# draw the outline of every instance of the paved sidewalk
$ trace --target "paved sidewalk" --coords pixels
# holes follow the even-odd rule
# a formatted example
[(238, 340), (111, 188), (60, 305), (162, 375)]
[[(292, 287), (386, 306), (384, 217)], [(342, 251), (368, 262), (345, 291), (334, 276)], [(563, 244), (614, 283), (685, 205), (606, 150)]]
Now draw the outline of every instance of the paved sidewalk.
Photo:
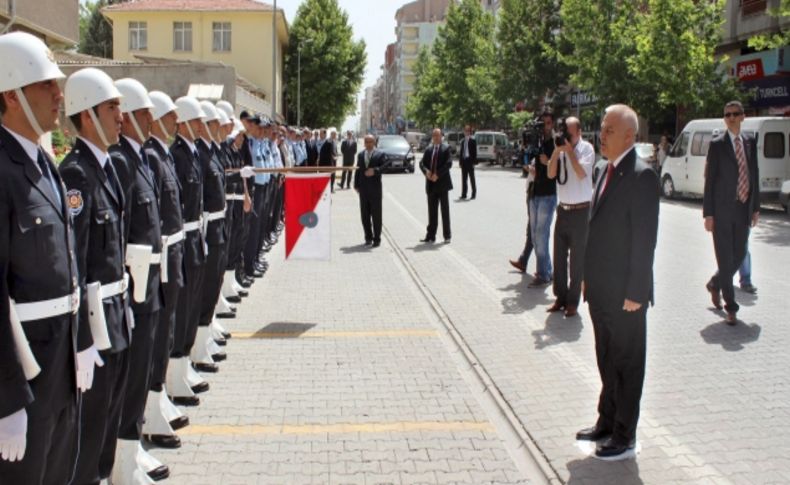
[(204, 375), (211, 387), (198, 408), (185, 408), (192, 424), (179, 432), (184, 445), (178, 450), (153, 449), (152, 453), (172, 468), (168, 484), (383, 484), (440, 483), (493, 484), (526, 483), (454, 362), (431, 311), (386, 241), (376, 250), (363, 249), (356, 194), (352, 190), (335, 193), (333, 205), (333, 260), (329, 262), (283, 262), (283, 242), (269, 254), (270, 269), (239, 308), (237, 319), (221, 321), (233, 335), (226, 348), (228, 360), (220, 364), (220, 373)]

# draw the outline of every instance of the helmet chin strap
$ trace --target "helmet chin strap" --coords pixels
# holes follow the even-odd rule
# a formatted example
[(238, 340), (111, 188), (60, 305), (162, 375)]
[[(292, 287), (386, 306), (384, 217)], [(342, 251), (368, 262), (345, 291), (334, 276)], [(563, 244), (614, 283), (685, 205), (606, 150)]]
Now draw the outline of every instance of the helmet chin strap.
[(207, 144), (208, 146), (212, 140), (212, 138), (210, 130), (209, 130), (207, 122), (201, 120), (201, 124), (202, 123), (208, 138), (207, 139), (202, 137)]
[(96, 129), (98, 135), (101, 141), (104, 145), (106, 149), (110, 147), (110, 144), (104, 132), (103, 128), (100, 124), (96, 115), (93, 108), (89, 108), (88, 111), (89, 116), (93, 123)]
[(128, 114), (131, 121), (133, 127), (139, 139), (141, 144), (145, 142), (146, 141), (146, 137), (144, 137), (142, 131), (139, 126), (133, 112), (129, 112)]
[(167, 139), (170, 135), (166, 129), (161, 119), (161, 118), (157, 120), (157, 122), (162, 132)]
[(191, 138), (191, 141), (194, 143), (196, 140), (197, 139), (191, 127), (190, 122), (192, 120), (189, 120), (185, 122), (184, 123)]
[(14, 89), (14, 91), (19, 99), (20, 104), (27, 119), (31, 127), (35, 132), (38, 138), (40, 138), (45, 134), (33, 113), (28, 101), (21, 88)]

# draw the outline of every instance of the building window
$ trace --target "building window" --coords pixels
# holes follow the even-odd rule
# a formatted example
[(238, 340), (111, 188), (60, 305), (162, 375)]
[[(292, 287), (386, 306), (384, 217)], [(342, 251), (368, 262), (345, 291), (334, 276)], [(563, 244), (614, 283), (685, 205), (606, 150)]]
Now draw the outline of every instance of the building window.
[(147, 22), (129, 22), (129, 50), (147, 50)]
[(231, 22), (213, 22), (213, 51), (218, 52), (231, 52)]
[(765, 158), (770, 158), (779, 159), (784, 158), (785, 151), (784, 142), (784, 135), (780, 132), (770, 132), (765, 134), (764, 143), (764, 154)]
[(173, 44), (173, 50), (176, 51), (192, 52), (192, 22), (173, 22), (173, 33), (174, 37)]
[(766, 0), (741, 0), (741, 9), (742, 15), (750, 15), (763, 12), (766, 10), (767, 2)]

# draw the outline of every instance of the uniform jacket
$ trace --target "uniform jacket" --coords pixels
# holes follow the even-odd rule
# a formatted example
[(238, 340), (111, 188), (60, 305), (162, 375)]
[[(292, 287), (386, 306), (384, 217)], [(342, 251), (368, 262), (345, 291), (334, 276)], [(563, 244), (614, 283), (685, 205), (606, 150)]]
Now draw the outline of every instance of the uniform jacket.
[[(703, 216), (714, 216), (714, 225), (716, 220), (731, 220), (734, 215), (739, 213), (736, 209), (737, 189), (739, 169), (733, 145), (727, 130), (711, 140), (706, 162), (703, 204)], [(759, 182), (759, 170), (757, 160), (757, 149), (755, 139), (742, 132), (744, 154), (747, 162), (750, 189), (747, 204), (750, 208), (748, 217), (760, 210)]]
[[(81, 301), (79, 314), (80, 320), (88, 321), (87, 284), (97, 282), (106, 285), (123, 279), (125, 271), (125, 230), (126, 204), (123, 192), (117, 193), (112, 188), (105, 172), (87, 144), (78, 138), (72, 150), (60, 165), (59, 170), (68, 191), (69, 208), (74, 224)], [(130, 322), (126, 322), (126, 310), (129, 303), (128, 295), (117, 295), (103, 301), (105, 318), (112, 352), (118, 352), (127, 348), (130, 342)]]
[(653, 263), (657, 237), (660, 190), (658, 176), (654, 170), (645, 163), (637, 161), (634, 148), (619, 163), (602, 195), (598, 196), (606, 177), (600, 177), (594, 192), (584, 264), (584, 283), (586, 300), (600, 307), (614, 311), (621, 310), (625, 299), (646, 305), (654, 302), (653, 285)]
[[(16, 355), (9, 318), (9, 297), (20, 303), (33, 302), (70, 295), (78, 286), (74, 239), (72, 225), (65, 203), (65, 190), (61, 189), (62, 201), (54, 200), (47, 182), (15, 138), (4, 128), (0, 126), (0, 397), (0, 417), (5, 417), (36, 401), (40, 405), (50, 406), (53, 413), (70, 399), (76, 399), (75, 362), (74, 350), (82, 350), (92, 345), (88, 322), (80, 322), (78, 339), (77, 317), (73, 315), (60, 316), (23, 325), (33, 353), (44, 374), (28, 383)], [(50, 163), (51, 172), (62, 188), (62, 184), (54, 164)], [(54, 385), (38, 385), (43, 381)], [(71, 351), (63, 353), (64, 346)]]
[[(364, 150), (357, 155), (357, 161), (356, 165), (357, 169), (354, 174), (354, 188), (359, 191), (360, 196), (377, 196), (382, 197), (382, 170), (390, 163), (386, 161), (384, 153), (378, 150), (374, 149), (371, 154), (368, 166), (365, 166), (365, 155), (366, 151)], [(374, 170), (374, 175), (369, 177), (363, 174), (368, 167)]]
[[(151, 245), (154, 254), (161, 253), (162, 244), (158, 181), (154, 180), (155, 174), (150, 173), (143, 165), (140, 156), (124, 136), (120, 136), (120, 142), (110, 148), (113, 162), (121, 184), (125, 190), (128, 233), (127, 244)], [(160, 265), (151, 265), (148, 276), (148, 283), (145, 300), (140, 303), (132, 302), (132, 308), (135, 313), (151, 313), (161, 309), (160, 274)], [(160, 161), (149, 161), (149, 166), (153, 166)]]
[[(437, 159), (436, 172), (439, 177), (436, 182), (430, 181), (426, 179), (426, 193), (433, 192), (439, 192), (452, 190), (452, 180), (450, 174), (450, 170), (452, 166), (452, 161), (450, 149), (448, 145), (443, 143), (439, 148)], [(425, 174), (431, 170), (432, 159), (434, 146), (430, 145), (426, 150), (420, 163), (420, 170)]]
[[(174, 143), (170, 146), (170, 151), (173, 158), (176, 172), (181, 188), (182, 216), (185, 223), (197, 221), (202, 217), (203, 207), (203, 171), (199, 158), (193, 154), (190, 147), (180, 136), (176, 136)], [(191, 267), (197, 267), (204, 264), (206, 255), (204, 249), (204, 238), (202, 234), (202, 230), (186, 232), (184, 247), (184, 265)]]
[[(225, 180), (224, 167), (220, 161), (214, 147), (199, 139), (196, 143), (204, 176), (203, 181), (203, 210), (207, 213), (222, 211), (226, 208), (225, 191)], [(219, 219), (209, 223), (205, 237), (207, 245), (221, 245), (226, 243), (227, 237), (225, 219)]]

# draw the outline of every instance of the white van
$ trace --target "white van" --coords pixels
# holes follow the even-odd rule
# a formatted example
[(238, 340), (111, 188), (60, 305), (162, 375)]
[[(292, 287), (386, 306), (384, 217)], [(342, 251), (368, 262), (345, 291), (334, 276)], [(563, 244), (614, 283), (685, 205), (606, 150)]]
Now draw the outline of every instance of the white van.
[[(721, 133), (727, 129), (723, 119), (698, 119), (688, 123), (671, 148), (661, 168), (662, 193), (667, 199), (679, 194), (701, 197), (704, 192), (704, 175), (707, 151), (714, 133)], [(790, 118), (774, 117), (746, 117), (741, 126), (741, 131), (757, 138), (757, 147), (761, 200), (777, 200), (783, 181), (790, 179)]]
[(477, 158), (478, 162), (487, 161), (492, 164), (499, 163), (500, 152), (502, 152), (507, 148), (508, 142), (507, 135), (501, 132), (485, 131), (477, 131), (474, 136), (477, 146)]
[(402, 133), (402, 135), (409, 143), (412, 147), (416, 149), (420, 143), (421, 139), (424, 135), (423, 133), (415, 131), (407, 131)]

